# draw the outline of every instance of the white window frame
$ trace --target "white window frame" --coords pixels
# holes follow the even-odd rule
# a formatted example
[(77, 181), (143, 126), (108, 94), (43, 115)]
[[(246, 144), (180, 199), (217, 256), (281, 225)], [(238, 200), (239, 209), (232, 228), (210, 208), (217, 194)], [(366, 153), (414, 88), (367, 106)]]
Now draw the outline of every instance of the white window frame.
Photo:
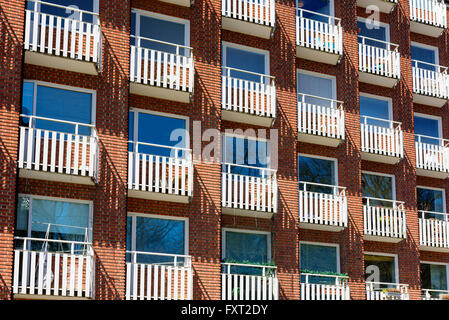
[(268, 262), (272, 262), (271, 245), (271, 232), (265, 231), (251, 230), (247, 229), (229, 228), (222, 228), (222, 260), (226, 259), (226, 232), (244, 233), (249, 234), (256, 234), (267, 235), (267, 258)]
[(46, 196), (18, 193), (18, 197), (25, 197), (30, 199), (30, 205), (28, 210), (27, 231), (27, 237), (31, 237), (32, 225), (32, 207), (33, 199), (43, 200), (47, 200), (57, 202), (64, 202), (82, 204), (89, 204), (88, 231), (88, 239), (85, 240), (91, 240), (87, 242), (92, 243), (93, 241), (93, 201), (87, 200), (76, 199)]
[(331, 243), (318, 242), (304, 241), (299, 241), (299, 269), (302, 270), (301, 265), (301, 254), (300, 252), (301, 248), (301, 244), (306, 244), (319, 246), (334, 247), (336, 248), (336, 260), (337, 271), (335, 272), (339, 273), (341, 272), (340, 261), (340, 246), (339, 244)]
[[(306, 93), (299, 92), (299, 78), (298, 74), (302, 74), (320, 78), (329, 79), (331, 80), (332, 86), (332, 100), (337, 100), (337, 94), (336, 77), (334, 76), (322, 73), (319, 73), (302, 69), (297, 68), (296, 70), (297, 74), (296, 87), (297, 94), (304, 94)], [(322, 99), (326, 99), (328, 98), (324, 98)]]
[(250, 52), (264, 55), (264, 75), (266, 76), (270, 76), (270, 52), (267, 50), (260, 49), (247, 46), (233, 43), (224, 41), (222, 41), (222, 66), (224, 67), (228, 67), (227, 64), (227, 56), (226, 52), (228, 47), (246, 51)]
[[(380, 100), (385, 101), (388, 103), (388, 119), (385, 120), (392, 121), (393, 121), (393, 115), (392, 98), (388, 97), (371, 94), (369, 93), (359, 92), (359, 97), (363, 97)], [(360, 108), (360, 98), (359, 100), (359, 110)], [(390, 127), (394, 126), (392, 125), (394, 124), (390, 123)], [(363, 116), (362, 114), (359, 115)]]
[(138, 115), (139, 113), (165, 117), (183, 120), (185, 121), (185, 130), (189, 135), (185, 137), (186, 146), (183, 148), (190, 149), (190, 135), (189, 117), (167, 113), (160, 112), (149, 110), (139, 108), (135, 108), (131, 107), (128, 112), (133, 112), (133, 139), (127, 139), (133, 142), (133, 152), (134, 152), (136, 144), (138, 142)]
[[(338, 186), (338, 159), (329, 157), (314, 155), (312, 154), (298, 153), (298, 166), (299, 164), (299, 158), (300, 156), (303, 157), (319, 159), (324, 160), (332, 161), (334, 166), (334, 171), (335, 175), (334, 180), (334, 185), (337, 186)], [(299, 171), (298, 173), (298, 179), (299, 177)]]
[(392, 199), (384, 199), (387, 200), (391, 200), (396, 201), (396, 190), (395, 179), (395, 175), (391, 174), (381, 173), (373, 171), (370, 171), (362, 170), (361, 174), (375, 175), (387, 177), (391, 177), (392, 179)]
[(185, 26), (184, 39), (185, 44), (182, 46), (190, 47), (190, 21), (188, 20), (166, 15), (148, 11), (140, 9), (132, 8), (131, 11), (131, 15), (135, 14), (136, 19), (135, 24), (135, 36), (140, 36), (140, 16), (144, 16), (167, 21), (175, 23), (182, 24)]
[[(442, 198), (443, 208), (443, 212), (441, 213), (446, 213), (446, 200), (445, 189), (443, 188), (430, 187), (421, 185), (417, 185), (416, 188), (425, 189), (436, 191), (438, 191), (442, 192)], [(449, 282), (448, 283), (449, 285)]]
[[(424, 264), (439, 265), (441, 266), (442, 265), (446, 267), (446, 286), (449, 291), (449, 263), (439, 262), (430, 261), (426, 261), (422, 260), (421, 262), (420, 260), (420, 264)], [(432, 290), (429, 288), (421, 288), (424, 289), (428, 289)]]
[[(127, 218), (131, 216), (131, 243), (130, 245), (131, 251), (136, 251), (136, 217), (151, 218), (158, 219), (169, 220), (184, 221), (184, 253), (179, 255), (189, 255), (189, 219), (186, 217), (181, 217), (161, 215), (151, 214), (132, 212), (127, 212)], [(161, 253), (163, 252), (158, 252)]]
[[(425, 44), (413, 41), (411, 41), (411, 46), (421, 47), (422, 48), (434, 51), (435, 55), (435, 60), (434, 64), (437, 65), (439, 65), (439, 48), (435, 46)], [(424, 63), (428, 63), (420, 60), (418, 60), (416, 61), (420, 61)]]
[[(440, 135), (436, 138), (442, 139), (443, 138), (442, 127), (442, 117), (438, 116), (431, 115), (420, 113), (414, 112), (414, 117), (416, 116), (418, 117), (425, 118), (438, 121), (438, 135)], [(416, 131), (415, 134), (416, 136)]]
[[(385, 40), (386, 38), (385, 42), (390, 43), (390, 25), (386, 23), (378, 21), (376, 21), (381, 27), (385, 28)], [(370, 19), (362, 17), (357, 17), (357, 21), (358, 21), (362, 22), (366, 24), (367, 21), (370, 20)], [(382, 42), (384, 40), (374, 39), (376, 38), (371, 38)]]
[[(222, 142), (221, 140), (222, 155), (226, 154), (225, 153), (225, 143), (226, 137), (240, 138), (241, 139), (254, 140), (258, 142), (265, 142), (267, 146), (267, 153), (268, 153), (266, 161), (267, 163), (267, 167), (265, 168), (260, 168), (263, 169), (270, 169), (271, 167), (271, 147), (270, 142), (271, 141), (266, 138), (262, 138), (251, 136), (247, 136), (243, 134), (221, 132), (221, 136)], [(223, 158), (222, 156), (221, 162), (223, 163)]]
[(384, 256), (389, 257), (393, 257), (394, 259), (395, 277), (394, 282), (395, 284), (399, 284), (399, 274), (398, 259), (398, 255), (396, 254), (383, 253), (367, 251), (363, 253), (364, 255), (364, 276), (366, 277), (365, 259), (365, 255)]
[[(23, 83), (29, 83), (33, 84), (33, 97), (32, 116), (36, 116), (37, 100), (37, 86), (43, 86), (52, 88), (65, 90), (91, 94), (92, 99), (91, 100), (91, 121), (90, 125), (95, 126), (96, 122), (96, 92), (95, 90), (76, 87), (64, 85), (57, 84), (36, 80), (32, 80), (24, 79)], [(22, 89), (22, 98), (23, 96), (23, 87)], [(54, 119), (57, 120), (59, 119)]]

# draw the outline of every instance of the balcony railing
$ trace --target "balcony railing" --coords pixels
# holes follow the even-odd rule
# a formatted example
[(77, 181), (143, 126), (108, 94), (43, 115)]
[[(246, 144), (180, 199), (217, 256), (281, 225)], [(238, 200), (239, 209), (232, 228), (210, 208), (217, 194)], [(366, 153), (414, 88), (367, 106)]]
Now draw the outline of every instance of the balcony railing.
[[(333, 139), (344, 140), (345, 130), (343, 102), (331, 99), (323, 98), (300, 93), (298, 95), (298, 129), (299, 133), (320, 136)], [(313, 103), (306, 103), (310, 100), (319, 102)]]
[[(228, 111), (232, 111), (249, 115), (252, 115), (264, 117), (275, 118), (276, 114), (276, 90), (274, 81), (274, 77), (268, 75), (256, 73), (228, 67), (223, 67), (222, 84), (222, 108)], [(258, 81), (251, 81), (231, 76), (231, 73), (236, 73), (247, 76), (258, 78)]]
[[(90, 243), (86, 242), (82, 242), (36, 238), (20, 237), (15, 237), (18, 245), (14, 252), (13, 293), (21, 295), (35, 295), (89, 298), (93, 297), (94, 274), (95, 274), (93, 250)], [(48, 251), (48, 246), (65, 247), (66, 250)]]
[(442, 299), (447, 300), (449, 299), (449, 291), (447, 290), (442, 290), (426, 289), (422, 289), (422, 300), (444, 300)]
[(413, 92), (417, 94), (445, 100), (449, 99), (449, 77), (447, 73), (448, 68), (439, 65), (422, 62), (423, 61), (412, 60), (413, 86)]
[[(444, 173), (445, 175), (449, 175), (449, 140), (427, 136), (421, 135), (415, 135), (415, 144), (417, 164), (417, 169), (421, 169), (423, 170)], [(434, 143), (428, 143), (432, 141)]]
[(419, 219), (420, 241), (420, 246), (430, 247), (434, 249), (440, 248), (449, 249), (449, 215), (445, 213), (424, 211), (419, 211)]
[[(343, 48), (342, 33), (341, 20), (332, 16), (330, 16), (315, 12), (297, 8), (296, 21), (296, 28), (297, 46), (316, 50), (340, 56), (343, 54)], [(321, 21), (305, 17), (308, 15), (313, 15), (325, 21)]]
[[(272, 266), (267, 266), (233, 263), (222, 263), (222, 300), (279, 300), (279, 293), (278, 280), (276, 272), (276, 267)], [(233, 269), (238, 269), (237, 273), (233, 273)], [(244, 270), (253, 271), (245, 274)]]
[[(21, 114), (22, 120), (27, 118), (28, 126), (20, 126), (19, 158), (18, 163), (20, 169), (25, 169), (51, 173), (58, 173), (92, 178), (97, 182), (98, 174), (98, 156), (99, 152), (97, 135), (94, 125), (85, 124), (42, 117)], [(74, 133), (70, 133), (53, 130), (41, 129), (35, 127), (37, 122), (72, 128)], [(90, 132), (90, 134), (81, 134), (80, 131)]]
[[(272, 213), (277, 213), (277, 200), (278, 194), (277, 185), (276, 170), (264, 168), (224, 163), (222, 175), (222, 207), (234, 209), (257, 211)], [(245, 170), (254, 170), (260, 174), (254, 176), (242, 174), (233, 173), (232, 169), (241, 168)]]
[[(34, 10), (26, 9), (25, 20), (25, 29), (24, 48), (29, 51), (73, 59), (88, 62), (92, 62), (99, 65), (101, 58), (101, 32), (98, 14), (73, 7), (68, 7), (37, 0), (39, 1), (27, 0), (34, 5)], [(74, 12), (70, 17), (62, 17), (38, 11), (41, 6), (49, 6), (53, 8), (64, 9), (68, 12)], [(87, 22), (84, 20), (90, 20), (93, 22)]]
[(222, 0), (222, 15), (225, 17), (241, 20), (252, 23), (259, 24), (267, 26), (274, 27), (275, 19), (275, 0)]
[(359, 51), (359, 71), (372, 74), (396, 79), (400, 79), (400, 55), (398, 51), (398, 45), (375, 39), (362, 36), (357, 37), (362, 41), (358, 43)]
[[(348, 278), (347, 276), (325, 275), (321, 274), (305, 273), (301, 273), (301, 300), (350, 300), (350, 289), (347, 283)], [(318, 281), (313, 281), (312, 279), (316, 280)]]
[(410, 16), (411, 20), (441, 28), (447, 28), (447, 10), (444, 1), (432, 0), (410, 0)]
[[(148, 143), (129, 141), (129, 143), (134, 145), (134, 151), (127, 152), (129, 156), (128, 165), (128, 188), (132, 190), (151, 193), (157, 193), (175, 196), (192, 197), (193, 193), (193, 163), (190, 149), (174, 147)], [(150, 148), (170, 151), (170, 156), (148, 154), (138, 149)]]
[[(131, 261), (126, 263), (126, 300), (191, 300), (193, 296), (193, 272), (191, 264), (191, 256), (133, 251), (127, 251)], [(150, 262), (152, 259), (164, 262)], [(139, 262), (146, 260), (148, 262)]]
[[(131, 38), (135, 41), (131, 48), (131, 58), (130, 81), (135, 83), (190, 93), (193, 93), (194, 81), (194, 63), (192, 53), (192, 48), (184, 46), (148, 38), (132, 35)], [(166, 47), (167, 51), (162, 51), (145, 47), (146, 46)]]
[[(347, 200), (344, 187), (300, 181), (299, 200), (299, 222), (302, 223), (314, 224), (342, 228), (347, 227)], [(329, 193), (319, 192), (313, 192), (309, 189), (314, 188), (328, 189)]]
[(365, 204), (363, 205), (364, 219), (364, 232), (365, 236), (379, 237), (396, 238), (396, 242), (406, 238), (406, 216), (404, 208), (404, 203), (399, 201), (384, 199), (364, 197)]
[[(361, 148), (362, 152), (391, 157), (403, 158), (403, 134), (400, 122), (365, 116), (361, 116)], [(372, 122), (379, 124), (377, 126), (369, 123)]]
[(366, 282), (366, 299), (369, 300), (409, 300), (408, 288), (408, 284), (389, 283), (381, 282)]

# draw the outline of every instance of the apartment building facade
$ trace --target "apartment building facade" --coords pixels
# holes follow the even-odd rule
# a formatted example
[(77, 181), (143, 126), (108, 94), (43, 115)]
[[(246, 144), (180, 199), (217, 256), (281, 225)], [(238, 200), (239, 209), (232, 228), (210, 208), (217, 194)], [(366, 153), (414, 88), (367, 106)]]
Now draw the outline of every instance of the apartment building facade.
[(1, 0), (0, 133), (0, 299), (115, 299), (290, 300), (427, 300), (449, 298), (449, 223), (447, 211), (449, 195), (449, 40), (447, 3), (435, 0)]

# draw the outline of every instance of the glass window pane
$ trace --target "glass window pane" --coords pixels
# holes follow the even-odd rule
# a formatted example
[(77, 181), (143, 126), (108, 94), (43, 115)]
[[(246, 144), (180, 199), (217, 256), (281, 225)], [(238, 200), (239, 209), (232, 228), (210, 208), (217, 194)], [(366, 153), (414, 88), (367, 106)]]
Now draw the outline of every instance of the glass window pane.
[[(93, 22), (93, 17), (91, 14), (83, 13), (81, 18), (80, 12), (72, 9), (78, 9), (90, 12), (94, 12), (94, 0), (46, 0), (45, 2), (51, 3), (63, 6), (67, 8), (61, 8), (41, 3), (40, 6), (40, 12), (54, 15), (62, 17), (68, 17), (75, 20), (81, 20), (85, 22)], [(28, 2), (28, 8), (33, 10), (34, 6), (34, 2)]]
[[(362, 173), (362, 196), (365, 197), (384, 199), (393, 199), (392, 178), (393, 177), (370, 174)], [(371, 200), (369, 205), (374, 205), (391, 207), (392, 203), (390, 202)]]
[[(359, 36), (361, 36), (378, 40), (386, 42), (387, 38), (387, 31), (385, 26), (376, 26), (371, 20), (367, 20), (363, 21), (357, 20), (357, 26), (359, 29)], [(364, 43), (367, 45), (374, 46), (380, 48), (386, 48), (386, 44), (382, 42), (374, 41), (369, 39), (365, 39)], [(358, 39), (359, 43), (362, 43), (362, 39), (359, 37)]]
[(442, 290), (447, 290), (447, 280), (446, 265), (429, 264), (425, 263), (421, 263), (420, 267), (421, 271), (421, 285), (423, 289)]
[(307, 271), (312, 272), (337, 272), (337, 248), (333, 246), (326, 246), (311, 244), (300, 244), (300, 264), (302, 272)]
[[(28, 115), (32, 115), (33, 113), (34, 90), (34, 83), (26, 82), (24, 82), (23, 85), (22, 107), (22, 114)], [(26, 118), (26, 117), (21, 119), (21, 125), (28, 125), (29, 123), (29, 118)]]
[[(85, 124), (92, 124), (92, 94), (81, 92), (56, 88), (38, 85), (37, 87), (36, 116), (44, 117), (59, 120), (68, 121)], [(38, 128), (70, 133), (75, 133), (75, 126), (71, 124), (66, 124), (44, 120), (36, 120), (36, 127)], [(90, 129), (79, 125), (79, 134), (90, 135)]]
[[(395, 261), (394, 257), (389, 256), (371, 255), (364, 255), (365, 267), (365, 280), (373, 282), (377, 282), (396, 283), (395, 268)], [(384, 285), (380, 287), (385, 287)]]
[[(412, 60), (415, 60), (424, 62), (432, 64), (436, 64), (436, 61), (435, 50), (414, 45), (411, 45), (411, 56)], [(417, 67), (429, 70), (435, 71), (435, 67), (434, 66), (423, 63), (419, 63), (418, 62)], [(415, 66), (417, 65), (412, 65)]]
[(248, 233), (227, 231), (226, 232), (225, 240), (226, 242), (226, 248), (225, 257), (226, 261), (244, 262), (253, 263), (267, 263), (268, 261), (267, 234)]
[[(128, 131), (128, 141), (134, 141), (134, 112), (129, 112)], [(133, 143), (129, 143), (128, 146), (128, 151), (134, 151), (133, 146), (134, 148), (134, 144)]]
[[(388, 120), (390, 119), (389, 112), (389, 102), (382, 99), (378, 99), (361, 95), (360, 96), (360, 115), (365, 116), (382, 119)], [(361, 122), (364, 123), (384, 127), (390, 127), (390, 124), (387, 122), (366, 118), (361, 117)]]
[[(267, 74), (265, 62), (266, 58), (265, 54), (255, 52), (238, 48), (226, 46), (225, 48), (226, 60), (226, 67), (228, 67), (243, 70), (260, 74)], [(261, 76), (233, 70), (230, 71), (230, 76), (233, 77), (250, 81), (258, 82), (262, 82)], [(228, 72), (225, 69), (224, 72)]]
[(17, 216), (16, 223), (16, 235), (22, 237), (27, 237), (28, 235), (28, 222), (29, 214), (30, 202), (30, 198), (28, 197), (19, 197), (18, 200)]
[[(421, 188), (417, 188), (417, 192), (418, 210), (434, 212), (444, 212), (443, 195), (443, 190), (437, 190)], [(429, 218), (444, 219), (444, 216), (440, 215), (434, 215), (426, 213), (424, 218)]]
[[(433, 119), (417, 116), (415, 114), (414, 119), (415, 135), (421, 135), (431, 137), (440, 138), (439, 126), (439, 122), (437, 119)], [(421, 137), (421, 143), (435, 144), (437, 145), (441, 142), (437, 139), (434, 139), (425, 137)], [(415, 137), (415, 141), (419, 139), (418, 137)]]
[[(330, 99), (335, 99), (333, 88), (333, 83), (332, 79), (298, 72), (297, 77), (298, 93), (303, 94)], [(331, 106), (331, 103), (329, 101), (316, 98), (308, 97), (304, 97), (304, 102), (318, 105), (323, 106)], [(299, 99), (302, 99), (301, 95)]]
[[(330, 8), (330, 0), (298, 0), (298, 8), (327, 15), (331, 15)], [(325, 17), (311, 13), (307, 12), (303, 12), (303, 17), (319, 21), (326, 22), (327, 24), (328, 20)]]
[[(315, 183), (331, 185), (335, 185), (335, 161), (302, 156), (298, 156), (299, 174), (299, 181), (311, 182)], [(328, 187), (311, 185), (307, 185), (307, 191), (315, 192), (328, 193), (333, 193), (333, 188)], [(304, 185), (300, 183), (300, 189), (304, 191)]]

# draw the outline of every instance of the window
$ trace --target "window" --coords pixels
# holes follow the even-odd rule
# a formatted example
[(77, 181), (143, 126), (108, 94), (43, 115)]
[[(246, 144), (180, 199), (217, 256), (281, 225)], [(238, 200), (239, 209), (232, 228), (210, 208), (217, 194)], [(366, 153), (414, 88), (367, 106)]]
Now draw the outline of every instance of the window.
[[(236, 78), (256, 82), (263, 82), (268, 81), (260, 75), (269, 75), (269, 55), (268, 51), (256, 49), (244, 46), (227, 43), (223, 43), (223, 67), (232, 68), (223, 70), (224, 74)], [(238, 69), (244, 71), (231, 70), (233, 69)], [(251, 74), (256, 73), (258, 74)]]
[(424, 213), (420, 212), (419, 214), (421, 218), (431, 219), (446, 220), (446, 218), (444, 215), (432, 213), (437, 212), (445, 213), (445, 205), (444, 190), (440, 189), (427, 188), (421, 187), (417, 187), (417, 205), (419, 211), (424, 211)]
[[(244, 231), (233, 229), (223, 229), (223, 242), (224, 246), (223, 255), (224, 262), (251, 264), (267, 264), (271, 261), (270, 244), (271, 241), (270, 234), (266, 232)], [(261, 268), (233, 266), (235, 267), (231, 267), (231, 273), (248, 274), (258, 274), (262, 272)]]
[[(26, 115), (55, 119), (55, 120), (75, 122), (81, 124), (94, 124), (95, 101), (95, 91), (52, 85), (34, 81), (25, 81), (23, 88), (23, 96), (22, 113)], [(32, 127), (41, 129), (50, 130), (67, 133), (76, 133), (76, 126), (72, 124), (37, 119), (32, 123)], [(81, 125), (78, 128), (78, 133), (84, 135), (90, 135), (91, 128)], [(23, 117), (21, 125), (29, 125), (29, 118)]]
[[(328, 23), (329, 19), (321, 15), (333, 16), (333, 0), (297, 0), (297, 7), (304, 10), (311, 11), (311, 12), (303, 12), (303, 17), (323, 22)], [(312, 12), (313, 12), (319, 13), (323, 15), (313, 14)]]
[(141, 39), (140, 44), (136, 43), (136, 39), (131, 38), (131, 44), (133, 45), (137, 44), (141, 47), (174, 54), (187, 55), (188, 53), (185, 49), (181, 48), (177, 51), (176, 45), (184, 46), (188, 47), (190, 45), (189, 36), (190, 32), (189, 21), (177, 18), (153, 13), (143, 12), (139, 10), (133, 10), (131, 17), (131, 34), (146, 39)]
[(223, 169), (224, 171), (230, 170), (230, 173), (251, 176), (264, 176), (267, 174), (266, 170), (260, 170), (264, 168), (269, 168), (269, 145), (268, 141), (255, 139), (253, 138), (230, 135), (226, 134), (222, 136), (222, 146), (223, 150), (222, 155), (223, 159), (222, 160), (224, 164)]
[[(362, 196), (365, 197), (381, 199), (387, 199), (394, 200), (394, 181), (393, 176), (374, 174), (362, 173)], [(369, 202), (370, 206), (380, 206), (391, 207), (392, 203), (387, 201), (375, 200), (370, 200)], [(367, 203), (366, 199), (363, 199), (365, 205)]]
[(185, 157), (185, 153), (181, 150), (177, 150), (173, 148), (188, 148), (188, 122), (187, 118), (178, 116), (172, 116), (156, 113), (151, 113), (132, 109), (129, 113), (129, 151), (174, 158), (179, 157)]
[[(422, 289), (441, 290), (448, 290), (448, 282), (447, 265), (443, 264), (427, 263), (421, 263), (420, 266), (421, 281), (421, 285)], [(443, 292), (429, 292), (433, 297), (437, 297)]]
[[(311, 156), (298, 155), (299, 177), (299, 181), (309, 182), (313, 183), (331, 185), (336, 185), (336, 161), (321, 158), (309, 157)], [(324, 186), (311, 185), (307, 185), (307, 191), (325, 193), (333, 193), (333, 188)], [(300, 182), (300, 189), (304, 191), (304, 185)]]
[[(370, 118), (374, 118), (387, 120), (391, 120), (391, 99), (381, 98), (376, 97), (371, 95), (360, 94), (359, 101), (360, 99), (360, 108), (361, 122), (365, 124), (378, 126), (383, 127), (389, 127), (392, 125), (390, 122), (373, 119)], [(362, 116), (368, 117), (366, 118)]]
[[(389, 25), (377, 22), (377, 26), (371, 19), (358, 18), (357, 22), (357, 26), (359, 29), (359, 36), (367, 38), (372, 38), (370, 39), (366, 39), (362, 40), (362, 38), (358, 38), (359, 43), (364, 43), (367, 45), (385, 49), (387, 48), (385, 42), (389, 42)], [(376, 39), (372, 41), (371, 39)], [(375, 40), (379, 40), (380, 41), (375, 41)]]
[(416, 60), (418, 63), (412, 63), (412, 66), (433, 71), (436, 71), (436, 67), (433, 65), (438, 64), (438, 48), (430, 46), (420, 44), (416, 43), (411, 43), (411, 56), (412, 60)]
[[(96, 17), (94, 15), (86, 13), (85, 11), (94, 13), (98, 13), (98, 0), (47, 0), (43, 3), (42, 3), (35, 0), (31, 1), (27, 1), (27, 9), (32, 10), (61, 17), (70, 18), (76, 20), (80, 20), (86, 22), (92, 23), (95, 18), (96, 21)], [(79, 9), (84, 11), (81, 16), (80, 11), (74, 10), (72, 9)], [(57, 7), (59, 6), (63, 6), (67, 8)], [(50, 5), (52, 4), (57, 6)]]
[[(372, 254), (365, 254), (364, 258), (365, 268), (365, 278), (367, 282), (376, 282), (393, 283), (397, 283), (396, 266), (396, 261), (395, 256), (380, 255)], [(389, 287), (384, 285), (379, 286), (382, 287)]]
[[(302, 71), (298, 71), (297, 76), (297, 91), (299, 95), (310, 95), (308, 96), (300, 97), (304, 103), (309, 103), (329, 107), (334, 106), (328, 99), (336, 99), (335, 78), (336, 77), (332, 77), (315, 73), (308, 72)], [(325, 99), (320, 99), (316, 97), (324, 98)]]
[(415, 135), (421, 135), (426, 137), (415, 137), (415, 140), (419, 140), (423, 143), (434, 144), (438, 144), (441, 142), (437, 139), (441, 137), (441, 117), (435, 117), (424, 115), (420, 115), (414, 114), (414, 121)]
[[(55, 240), (59, 240), (83, 242), (91, 242), (91, 218), (92, 206), (89, 202), (74, 200), (65, 200), (44, 198), (35, 196), (19, 196), (16, 223), (16, 234), (20, 237), (26, 237)], [(70, 252), (72, 248), (69, 244), (59, 243), (31, 241), (31, 250), (41, 250)], [(80, 246), (78, 245), (72, 249), (80, 251)]]
[[(307, 243), (300, 243), (300, 265), (301, 273), (319, 273), (326, 272), (339, 273), (339, 259), (338, 246), (334, 245), (322, 245)], [(314, 276), (309, 276), (309, 282), (312, 283), (335, 284), (335, 278), (330, 278)], [(305, 281), (304, 276), (301, 276), (301, 282)]]
[[(151, 253), (153, 254), (136, 254), (134, 262), (143, 263), (161, 263), (169, 265), (175, 262), (173, 256), (156, 255), (159, 254), (186, 255), (188, 250), (186, 237), (187, 231), (187, 220), (183, 219), (168, 218), (151, 216), (147, 216), (131, 214), (127, 219), (127, 251), (133, 251)], [(184, 260), (181, 256), (176, 259), (177, 263), (183, 264)], [(127, 254), (127, 261), (131, 261), (131, 255)]]

